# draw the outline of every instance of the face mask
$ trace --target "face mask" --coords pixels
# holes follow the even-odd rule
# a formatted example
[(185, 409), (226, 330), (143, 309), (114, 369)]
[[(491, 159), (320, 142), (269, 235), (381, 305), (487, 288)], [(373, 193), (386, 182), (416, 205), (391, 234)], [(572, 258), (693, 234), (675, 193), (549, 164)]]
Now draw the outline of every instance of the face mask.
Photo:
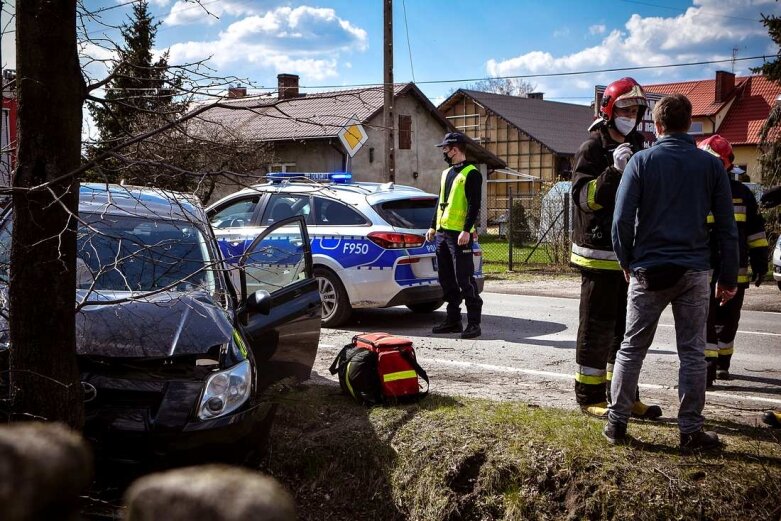
[(443, 158), (445, 162), (449, 165), (453, 162), (452, 161), (450, 157), (448, 156), (448, 152), (443, 152)]
[(614, 121), (616, 129), (623, 135), (626, 136), (635, 128), (636, 124), (635, 119), (627, 117), (615, 117)]

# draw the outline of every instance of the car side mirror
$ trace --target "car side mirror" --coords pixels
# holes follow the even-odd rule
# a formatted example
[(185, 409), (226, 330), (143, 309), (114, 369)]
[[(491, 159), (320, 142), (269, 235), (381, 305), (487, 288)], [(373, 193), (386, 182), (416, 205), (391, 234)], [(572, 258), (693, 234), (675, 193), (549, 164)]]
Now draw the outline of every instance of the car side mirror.
[(246, 303), (247, 307), (264, 315), (268, 315), (271, 310), (271, 304), (272, 298), (268, 291), (264, 290), (258, 290), (248, 296)]

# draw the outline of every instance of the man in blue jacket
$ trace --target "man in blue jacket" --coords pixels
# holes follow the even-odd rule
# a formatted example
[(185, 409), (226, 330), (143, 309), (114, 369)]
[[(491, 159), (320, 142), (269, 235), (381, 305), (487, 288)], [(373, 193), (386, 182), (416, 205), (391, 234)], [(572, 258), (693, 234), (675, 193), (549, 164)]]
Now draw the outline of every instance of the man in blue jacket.
[(695, 140), (686, 133), (691, 123), (691, 104), (685, 96), (678, 94), (661, 99), (654, 107), (653, 116), (658, 140), (652, 148), (637, 153), (629, 161), (618, 188), (612, 231), (614, 249), (629, 285), (626, 332), (616, 359), (611, 390), (613, 401), (609, 408), (604, 435), (610, 443), (627, 443), (626, 431), (643, 361), (653, 339), (660, 316), (668, 304), (672, 304), (680, 365), (678, 387), (680, 403), (678, 417), (681, 449), (685, 451), (715, 448), (719, 446), (718, 435), (703, 430), (706, 381), (705, 327), (708, 310), (710, 255), (707, 221), (709, 212), (713, 214), (715, 232), (722, 257), (715, 293), (722, 305), (734, 296), (737, 288), (738, 244), (729, 183), (721, 161), (696, 147)]

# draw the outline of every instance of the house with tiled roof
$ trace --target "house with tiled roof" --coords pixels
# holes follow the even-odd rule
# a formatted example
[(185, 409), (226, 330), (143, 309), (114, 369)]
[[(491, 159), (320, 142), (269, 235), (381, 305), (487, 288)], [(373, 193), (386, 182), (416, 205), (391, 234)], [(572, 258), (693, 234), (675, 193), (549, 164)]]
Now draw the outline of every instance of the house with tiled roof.
[(523, 198), (538, 191), (543, 184), (569, 179), (574, 165), (574, 156), (580, 146), (588, 137), (587, 129), (594, 119), (593, 110), (589, 106), (547, 101), (541, 93), (532, 93), (527, 97), (504, 95), (459, 88), (440, 105), (439, 109), (453, 125), (507, 163), (507, 169), (498, 169), (489, 173), (488, 194), (488, 210), (493, 218), (506, 212), (508, 195), (511, 190)]
[(685, 94), (693, 104), (692, 126), (688, 132), (700, 141), (717, 132), (732, 143), (735, 156), (735, 163), (745, 169), (752, 181), (761, 182), (758, 161), (759, 134), (764, 123), (781, 92), (781, 86), (758, 75), (738, 77), (731, 73), (723, 71), (717, 71), (714, 79), (684, 82), (647, 85), (642, 86), (647, 92), (667, 95), (677, 93)]
[[(297, 75), (279, 74), (277, 95), (247, 96), (244, 88), (230, 88), (228, 99), (201, 115), (193, 127), (224, 128), (236, 139), (261, 143), (270, 150), (268, 164), (259, 165), (256, 174), (261, 176), (270, 171), (319, 172), (350, 171), (356, 181), (385, 182), (384, 131), (383, 117), (384, 91), (382, 86), (317, 93), (300, 93)], [(428, 192), (438, 193), (440, 174), (445, 165), (439, 149), (435, 148), (445, 133), (455, 129), (414, 83), (394, 85), (395, 183), (419, 187)], [(366, 131), (368, 139), (351, 159), (345, 151), (337, 134), (354, 118)], [(471, 143), (466, 154), (474, 161), (487, 178), (488, 171), (506, 166), (503, 161), (476, 143)], [(223, 186), (216, 192), (215, 197), (236, 188)]]

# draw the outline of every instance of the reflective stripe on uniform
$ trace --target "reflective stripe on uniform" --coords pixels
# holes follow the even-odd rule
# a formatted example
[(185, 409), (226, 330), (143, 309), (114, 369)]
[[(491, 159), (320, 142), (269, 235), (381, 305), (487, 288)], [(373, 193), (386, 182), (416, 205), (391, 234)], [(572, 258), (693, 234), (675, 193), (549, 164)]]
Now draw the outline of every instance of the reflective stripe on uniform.
[(417, 378), (417, 373), (413, 370), (402, 371), (398, 372), (383, 374), (383, 382), (390, 382), (399, 380), (404, 379)]
[(751, 281), (750, 277), (748, 273), (748, 268), (746, 267), (740, 267), (738, 271), (738, 275), (737, 280), (738, 283), (747, 283)]
[(765, 247), (769, 246), (765, 232), (763, 231), (749, 235), (748, 234), (747, 241), (749, 248)]
[(608, 381), (612, 381), (613, 374), (614, 364), (612, 364), (608, 363), (606, 369), (606, 380)]
[[(745, 207), (737, 207), (736, 205), (735, 209), (734, 218), (736, 222), (746, 222)], [(709, 213), (706, 219), (707, 224), (715, 224), (715, 219), (712, 213)], [(741, 213), (739, 210), (740, 208), (742, 211)]]
[(706, 343), (706, 345), (704, 353), (706, 358), (717, 358), (718, 356), (718, 348), (717, 344), (710, 343)]
[(734, 342), (727, 342), (729, 343), (722, 342), (718, 342), (718, 355), (721, 356), (732, 355), (734, 352)]
[(596, 184), (598, 180), (594, 179), (587, 184), (587, 205), (589, 209), (594, 211), (599, 210), (603, 208), (603, 206), (595, 202), (596, 190)]
[(595, 385), (604, 384), (606, 381), (606, 370), (602, 369), (597, 369), (585, 366), (579, 366), (577, 371), (575, 374), (575, 378), (576, 382), (591, 385)]
[(588, 268), (607, 270), (619, 270), (621, 269), (614, 251), (600, 250), (584, 247), (573, 243), (570, 261), (576, 265)]

